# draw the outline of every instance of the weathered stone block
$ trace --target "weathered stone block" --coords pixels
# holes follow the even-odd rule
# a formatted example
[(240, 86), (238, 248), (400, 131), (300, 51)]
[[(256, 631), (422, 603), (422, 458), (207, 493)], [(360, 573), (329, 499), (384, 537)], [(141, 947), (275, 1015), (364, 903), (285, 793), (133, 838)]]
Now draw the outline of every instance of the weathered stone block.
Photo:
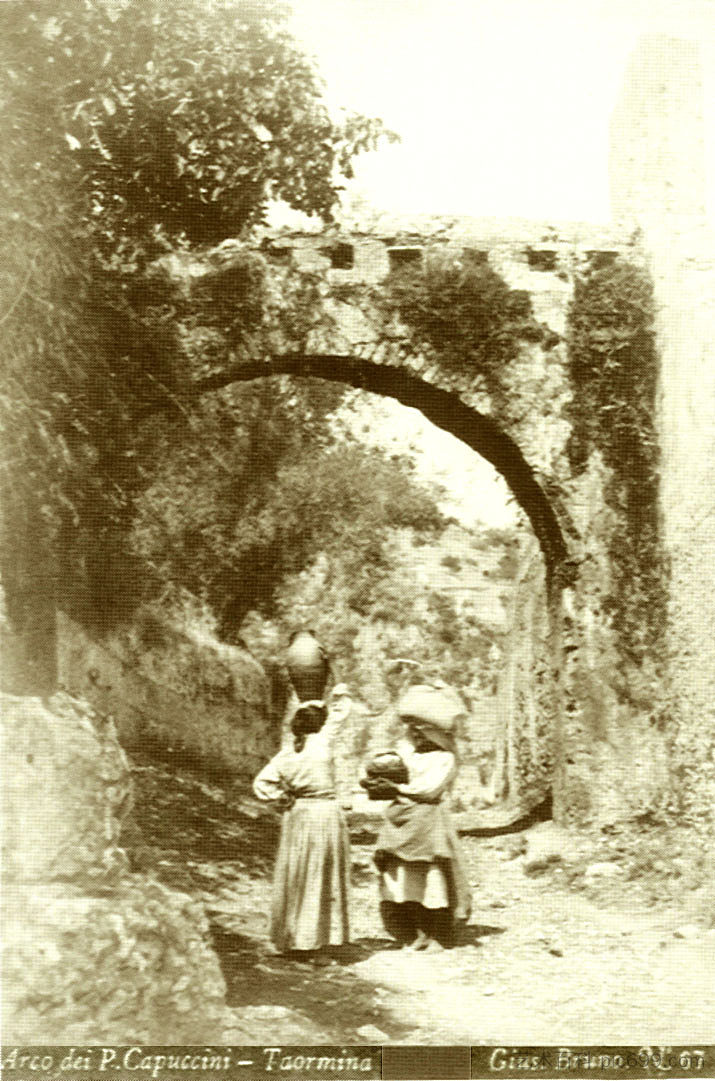
[(3, 938), (6, 944), (4, 962), (3, 1029), (7, 1042), (33, 1044), (83, 1042), (181, 1044), (212, 1042), (220, 1038), (225, 1019), (225, 986), (218, 960), (209, 945), (206, 919), (199, 904), (148, 879), (133, 877), (105, 896), (85, 896), (61, 886), (18, 886), (7, 890), (4, 899)]
[(118, 839), (121, 822), (131, 803), (130, 772), (112, 724), (97, 719), (86, 704), (59, 693), (48, 702), (6, 696), (2, 698), (5, 764), (3, 859), (3, 1033), (7, 1041), (17, 1043), (195, 1043), (218, 1040), (226, 1020), (225, 987), (218, 961), (209, 944), (208, 927), (202, 908), (190, 898), (143, 877), (128, 875)]
[(52, 711), (38, 699), (3, 696), (2, 700), (4, 781), (3, 786), (3, 860), (5, 881), (26, 883), (62, 881), (87, 884), (115, 874), (122, 863), (117, 841), (121, 821), (131, 805), (131, 780), (128, 764), (111, 724), (92, 720), (92, 713), (85, 705), (60, 694), (51, 699)]

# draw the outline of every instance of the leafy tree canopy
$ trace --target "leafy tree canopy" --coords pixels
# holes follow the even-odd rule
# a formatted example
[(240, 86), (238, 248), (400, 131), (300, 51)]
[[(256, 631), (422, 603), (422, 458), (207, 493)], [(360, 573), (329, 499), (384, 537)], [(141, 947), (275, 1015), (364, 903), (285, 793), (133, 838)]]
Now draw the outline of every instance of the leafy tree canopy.
[[(129, 580), (127, 540), (140, 494), (150, 484), (157, 464), (156, 429), (138, 420), (157, 399), (179, 402), (182, 381), (220, 361), (228, 352), (254, 354), (284, 345), (287, 334), (294, 348), (314, 323), (315, 288), (306, 280), (269, 284), (264, 260), (246, 249), (186, 292), (163, 271), (156, 257), (237, 236), (261, 220), (269, 199), (282, 198), (295, 208), (329, 217), (354, 153), (374, 146), (383, 129), (379, 123), (352, 116), (338, 122), (328, 113), (317, 72), (286, 31), (286, 8), (272, 0), (11, 0), (0, 5), (1, 93), (6, 150), (0, 169), (6, 196), (0, 209), (3, 251), (0, 280), (6, 301), (0, 313), (5, 343), (0, 401), (6, 431), (2, 484), (6, 506), (3, 546), (17, 552), (26, 506), (33, 503), (35, 537), (39, 515), (55, 541), (59, 590), (68, 596), (89, 591), (105, 611), (117, 610), (116, 583)], [(261, 421), (272, 418), (269, 404), (243, 418), (252, 434), (246, 457), (262, 446), (268, 476), (291, 441), (261, 438)]]
[(52, 145), (61, 140), (72, 154), (77, 175), (91, 199), (91, 211), (109, 241), (161, 232), (170, 237), (184, 235), (192, 242), (217, 242), (261, 221), (269, 199), (282, 199), (297, 209), (329, 219), (339, 193), (339, 176), (350, 177), (354, 154), (373, 148), (384, 131), (382, 123), (351, 114), (337, 122), (328, 111), (317, 71), (284, 27), (288, 8), (274, 0), (12, 0), (0, 10), (1, 31), (10, 54), (6, 77), (22, 97), (26, 86), (43, 105), (45, 134)]
[(330, 441), (319, 421), (305, 420), (301, 399), (287, 393), (279, 394), (271, 379), (257, 386), (233, 387), (200, 405), (197, 425), (182, 432), (181, 442), (170, 428), (163, 439), (163, 452), (152, 483), (140, 497), (131, 543), (152, 573), (144, 578), (142, 600), (151, 601), (168, 589), (176, 597), (184, 589), (206, 601), (218, 618), (221, 635), (235, 640), (250, 609), (271, 615), (282, 580), (307, 568), (323, 552), (351, 578), (351, 607), (356, 610), (369, 609), (386, 563), (385, 543), (391, 528), (408, 527), (430, 536), (446, 525), (431, 487), (415, 482), (408, 461), (390, 459), (357, 443)]

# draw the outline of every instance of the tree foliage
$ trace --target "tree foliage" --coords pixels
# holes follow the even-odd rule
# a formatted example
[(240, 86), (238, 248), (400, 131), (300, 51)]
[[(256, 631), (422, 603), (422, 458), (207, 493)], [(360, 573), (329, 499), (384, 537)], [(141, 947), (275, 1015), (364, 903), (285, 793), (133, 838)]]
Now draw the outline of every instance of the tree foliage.
[(319, 413), (313, 424), (305, 421), (301, 400), (288, 394), (279, 395), (268, 380), (258, 386), (234, 388), (200, 406), (199, 423), (193, 431), (184, 431), (180, 448), (168, 432), (161, 464), (150, 487), (141, 495), (132, 543), (153, 574), (144, 581), (144, 600), (152, 600), (169, 586), (176, 598), (184, 589), (205, 601), (217, 617), (221, 634), (230, 641), (238, 638), (243, 619), (251, 609), (271, 616), (281, 582), (309, 566), (322, 554), (337, 560), (352, 580), (353, 607), (368, 605), (385, 563), (385, 544), (390, 528), (410, 526), (429, 534), (444, 524), (433, 494), (409, 479), (409, 466), (352, 443), (336, 444), (326, 437)]
[(3, 32), (11, 60), (6, 75), (11, 83), (27, 82), (46, 107), (45, 132), (52, 145), (62, 141), (70, 150), (78, 182), (90, 197), (92, 214), (110, 246), (121, 237), (186, 236), (192, 243), (221, 241), (260, 221), (269, 199), (282, 199), (301, 211), (329, 218), (338, 196), (338, 176), (350, 176), (353, 155), (374, 146), (384, 130), (379, 122), (351, 115), (338, 122), (329, 115), (317, 71), (285, 29), (286, 6), (271, 0), (43, 0), (4, 4)]
[[(282, 652), (290, 634), (299, 625), (313, 627), (334, 660), (334, 679), (346, 682), (372, 709), (383, 710), (399, 691), (408, 670), (418, 682), (440, 677), (461, 690), (474, 709), (493, 711), (496, 686), (495, 657), (503, 649), (504, 630), (491, 620), (484, 621), (484, 610), (499, 597), (505, 602), (513, 587), (513, 572), (496, 564), (498, 552), (516, 543), (513, 531), (480, 538), (477, 550), (474, 536), (453, 523), (428, 525), (432, 501), (438, 493), (428, 490), (421, 493), (423, 512), (411, 526), (383, 527), (380, 561), (365, 559), (357, 563), (350, 536), (339, 546), (319, 553), (301, 573), (287, 576), (278, 588), (272, 612), (267, 617), (251, 612), (241, 632), (267, 669), (276, 671), (276, 686), (279, 690)], [(438, 585), (445, 556), (456, 549), (464, 556), (447, 589)], [(494, 569), (487, 580), (482, 571), (490, 566)], [(283, 703), (280, 693), (277, 698), (279, 711)], [(475, 589), (475, 570), (480, 583)]]
[[(138, 567), (126, 544), (140, 494), (151, 483), (156, 463), (155, 427), (141, 421), (158, 403), (172, 403), (174, 420), (183, 418), (180, 390), (187, 380), (233, 353), (253, 353), (289, 340), (295, 348), (311, 324), (315, 287), (305, 276), (284, 285), (281, 297), (268, 281), (264, 260), (244, 249), (203, 277), (194, 290), (186, 289), (166, 269), (166, 258), (190, 260), (196, 247), (239, 235), (261, 220), (269, 199), (281, 198), (303, 211), (329, 216), (354, 153), (373, 147), (383, 128), (359, 116), (337, 121), (328, 114), (317, 73), (285, 29), (285, 8), (269, 0), (16, 0), (0, 5), (1, 84), (6, 149), (0, 167), (5, 195), (0, 211), (4, 259), (0, 267), (5, 305), (0, 314), (5, 343), (2, 374), (4, 551), (29, 550), (40, 528), (53, 540), (60, 599), (92, 599), (104, 617), (121, 615), (120, 600)], [(34, 538), (21, 524), (31, 503)]]

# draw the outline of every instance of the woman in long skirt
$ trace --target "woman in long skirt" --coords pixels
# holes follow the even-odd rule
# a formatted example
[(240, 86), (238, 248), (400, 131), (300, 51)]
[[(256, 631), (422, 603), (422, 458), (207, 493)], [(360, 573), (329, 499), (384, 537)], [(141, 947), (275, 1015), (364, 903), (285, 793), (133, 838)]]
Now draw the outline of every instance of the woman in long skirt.
[(346, 822), (336, 799), (334, 765), (330, 738), (325, 725), (327, 713), (324, 702), (304, 702), (298, 709), (292, 722), (293, 746), (280, 751), (255, 778), (254, 791), (259, 799), (285, 806), (275, 868), (270, 930), (271, 939), (277, 951), (315, 951), (326, 946), (338, 946), (349, 942), (349, 897), (350, 847)]
[(409, 782), (387, 785), (393, 797), (385, 813), (385, 821), (377, 842), (375, 859), (380, 875), (381, 914), (387, 930), (402, 944), (417, 949), (437, 949), (454, 943), (455, 921), (467, 921), (471, 908), (469, 884), (460, 844), (446, 801), (457, 772), (458, 762), (455, 740), (455, 726), (464, 708), (456, 694), (444, 685), (425, 685), (410, 686), (398, 703), (398, 713), (405, 727), (407, 739), (399, 749), (408, 771)]

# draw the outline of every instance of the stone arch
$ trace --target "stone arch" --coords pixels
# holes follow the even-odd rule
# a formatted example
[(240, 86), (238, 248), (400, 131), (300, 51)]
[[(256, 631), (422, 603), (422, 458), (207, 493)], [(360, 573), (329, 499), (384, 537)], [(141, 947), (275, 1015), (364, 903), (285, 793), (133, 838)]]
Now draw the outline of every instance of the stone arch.
[(563, 569), (568, 559), (567, 545), (555, 512), (518, 445), (491, 417), (478, 411), (465, 403), (454, 393), (426, 381), (407, 369), (378, 363), (355, 356), (334, 354), (299, 354), (293, 353), (235, 365), (196, 381), (188, 392), (188, 397), (195, 398), (238, 382), (247, 382), (278, 375), (319, 378), (389, 397), (418, 410), (436, 426), (454, 436), (492, 464), (505, 480), (531, 524), (543, 554), (548, 578), (552, 581), (557, 569)]
[(575, 569), (556, 513), (519, 446), (491, 416), (482, 413), (462, 401), (456, 393), (428, 382), (408, 369), (344, 354), (306, 354), (292, 353), (232, 365), (193, 383), (184, 397), (193, 400), (236, 383), (283, 375), (324, 379), (391, 398), (420, 411), (434, 425), (451, 434), (492, 464), (504, 479), (529, 520), (542, 557), (541, 567), (535, 544), (522, 554), (526, 562), (519, 575), (528, 579), (528, 604), (523, 598), (512, 604), (511, 619), (515, 633), (500, 682), (499, 699), (503, 724), (496, 750), (496, 761), (491, 785), (493, 797), (508, 801), (496, 825), (514, 821), (551, 802), (552, 785), (559, 775), (559, 766), (544, 773), (544, 762), (550, 755), (549, 747), (558, 746), (562, 720), (561, 652), (562, 588), (571, 581)]

